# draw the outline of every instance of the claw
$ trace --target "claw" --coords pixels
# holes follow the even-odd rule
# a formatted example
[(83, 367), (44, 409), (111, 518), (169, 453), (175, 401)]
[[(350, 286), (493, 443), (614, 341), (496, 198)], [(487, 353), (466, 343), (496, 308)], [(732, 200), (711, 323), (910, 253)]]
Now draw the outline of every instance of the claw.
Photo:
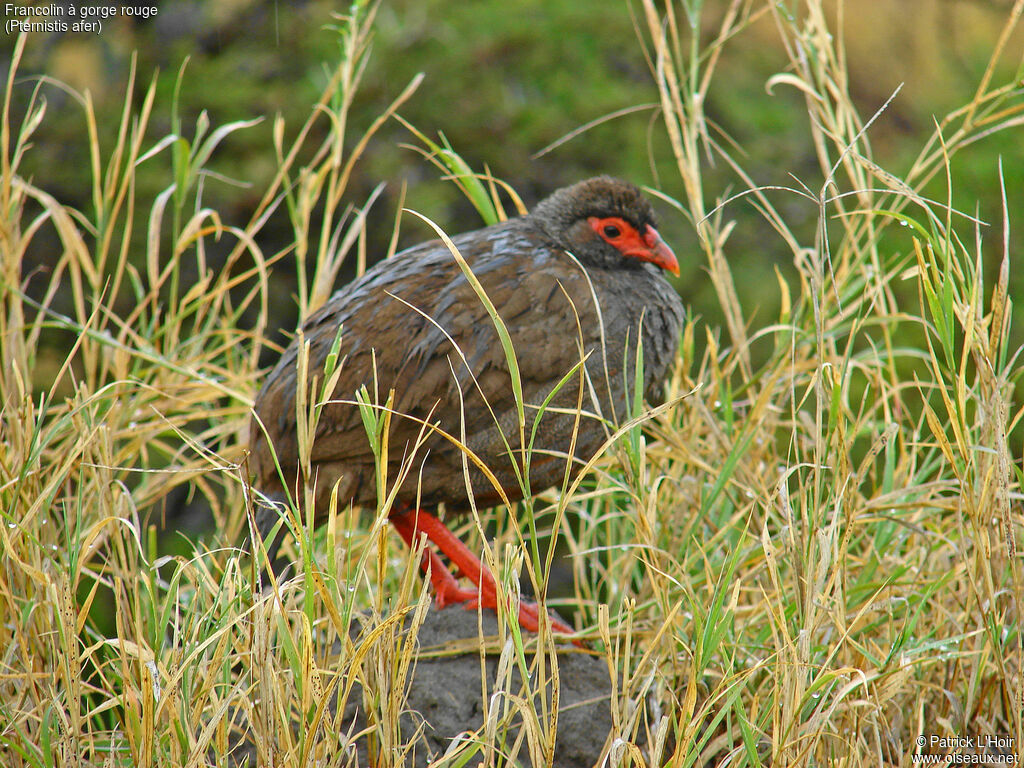
[[(466, 577), (476, 586), (475, 590), (459, 588), (456, 576), (445, 565), (438, 554), (432, 550), (425, 550), (421, 562), (421, 568), (430, 574), (431, 583), (434, 589), (438, 608), (457, 603), (464, 603), (467, 609), (475, 609), (479, 606), (496, 610), (498, 605), (496, 584), (493, 577), (476, 556), (435, 516), (420, 510), (411, 509), (393, 514), (390, 519), (395, 528), (410, 547), (415, 548), (418, 533), (422, 532), (448, 557), (455, 567), (455, 574)], [(539, 610), (536, 604), (520, 600), (517, 616), (520, 626), (528, 631), (535, 632), (539, 631)], [(557, 616), (548, 615), (552, 630), (560, 634), (573, 634), (574, 630)], [(572, 641), (577, 645), (582, 647), (581, 641)]]

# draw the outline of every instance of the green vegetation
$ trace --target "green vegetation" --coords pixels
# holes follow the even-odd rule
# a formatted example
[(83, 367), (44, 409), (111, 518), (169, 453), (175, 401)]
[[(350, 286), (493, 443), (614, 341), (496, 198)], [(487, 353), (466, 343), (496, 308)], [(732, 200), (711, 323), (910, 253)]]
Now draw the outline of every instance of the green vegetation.
[[(844, 42), (821, 3), (725, 3), (713, 13), (694, 0), (670, 5), (645, 0), (614, 17), (647, 61), (644, 130), (657, 175), (655, 188), (679, 233), (690, 225), (692, 270), (709, 288), (685, 330), (666, 408), (639, 415), (581, 483), (505, 511), (481, 511), (459, 531), (493, 564), (506, 591), (519, 571), (539, 589), (550, 580), (553, 527), (571, 554), (574, 586), (558, 607), (623, 678), (614, 698), (609, 765), (910, 765), (918, 735), (1006, 735), (1024, 746), (1021, 532), (1020, 330), (1012, 325), (1015, 207), (1020, 198), (1020, 156), (1006, 157), (1006, 172), (970, 173), (961, 159), (986, 146), (1019, 147), (1024, 120), (1023, 61), (1011, 61), (1024, 1), (1014, 3), (976, 74), (972, 97), (939, 120), (900, 173), (871, 149), (874, 114), (856, 108)], [(375, 76), (369, 44), (375, 25), (394, 36), (393, 9), (357, 2), (336, 24), (340, 53), (302, 122), (268, 118), (270, 171), (249, 191), (251, 216), (241, 224), (208, 199), (223, 154), (255, 127), (238, 115), (223, 123), (182, 108), (189, 72), (171, 89), (132, 81), (113, 129), (88, 96), (64, 89), (85, 117), (74, 135), (88, 173), (85, 195), (54, 191), (35, 158), (35, 139), (51, 118), (44, 85), (17, 79), (27, 40), (14, 48), (0, 122), (0, 516), (0, 762), (9, 766), (221, 765), (239, 733), (255, 743), (262, 765), (350, 765), (342, 727), (326, 704), (361, 681), (381, 765), (403, 764), (393, 728), (416, 647), (396, 630), (404, 614), (420, 619), (431, 601), (413, 559), (386, 527), (388, 477), (376, 512), (341, 509), (323, 531), (302, 530), (310, 496), (299, 500), (292, 553), (304, 577), (261, 592), (254, 586), (260, 564), (234, 548), (249, 524), (244, 445), (263, 349), (272, 348), (275, 270), (296, 267), (298, 312), (304, 316), (325, 300), (340, 275), (400, 239), (399, 227), (368, 216), (379, 191), (355, 190), (357, 170), (391, 150), (397, 112), (423, 131), (415, 145), (443, 128), (405, 110), (433, 93), (451, 103), (453, 83), (416, 76), (430, 61), (417, 62), (367, 120), (356, 116), (360, 88)], [(763, 41), (765, 21), (787, 59), (762, 90), (739, 91), (760, 131), (770, 131), (781, 91), (798, 109), (817, 167), (755, 172), (706, 107), (733, 98), (729, 52)], [(553, 656), (544, 663), (443, 765), (498, 764), (501, 724), (510, 708), (525, 714), (533, 765), (542, 765), (557, 726), (544, 692)], [(172, 492), (183, 490), (210, 508), (216, 530), (183, 554), (164, 554), (148, 515)], [(751, 209), (788, 255), (754, 311), (732, 251)], [(460, 185), (485, 216), (514, 211), (514, 201), (484, 173)], [(454, 150), (437, 159), (449, 169), (499, 167), (446, 131)], [(525, 637), (507, 627), (493, 642), (523, 666), (529, 643), (553, 648), (552, 636)], [(962, 199), (962, 174), (1003, 203), (983, 216)], [(364, 412), (371, 439), (383, 440), (387, 416), (368, 402)], [(379, 627), (372, 635), (349, 637), (357, 611)], [(287, 242), (264, 234), (270, 227), (287, 228)], [(52, 253), (40, 275), (33, 258)]]

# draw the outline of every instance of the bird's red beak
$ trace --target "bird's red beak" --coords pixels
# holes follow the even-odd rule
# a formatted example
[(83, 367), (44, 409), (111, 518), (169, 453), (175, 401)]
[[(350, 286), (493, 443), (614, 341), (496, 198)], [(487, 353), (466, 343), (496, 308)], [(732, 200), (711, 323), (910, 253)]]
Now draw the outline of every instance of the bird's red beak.
[(649, 262), (678, 276), (680, 274), (678, 262), (673, 252), (663, 240), (653, 226), (647, 224), (642, 235), (630, 222), (618, 217), (588, 217), (588, 222), (596, 234), (618, 250), (625, 256)]
[(662, 239), (654, 227), (648, 225), (642, 236), (642, 243), (624, 250), (624, 255), (633, 257), (650, 262), (678, 277), (680, 273), (678, 261), (673, 251)]

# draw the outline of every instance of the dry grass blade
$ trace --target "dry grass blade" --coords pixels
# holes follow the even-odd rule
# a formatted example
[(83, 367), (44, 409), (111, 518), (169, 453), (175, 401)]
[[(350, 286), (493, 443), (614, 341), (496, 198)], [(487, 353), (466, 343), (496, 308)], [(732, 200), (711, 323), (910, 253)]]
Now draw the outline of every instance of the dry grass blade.
[[(591, 461), (571, 463), (558, 490), (528, 488), (530, 454), (539, 441), (536, 414), (553, 406), (524, 403), (515, 346), (503, 320), (449, 238), (435, 226), (496, 326), (519, 409), (511, 454), (523, 457), (524, 506), (477, 511), (462, 532), (498, 573), (502, 597), (515, 597), (521, 568), (539, 591), (551, 581), (556, 538), (570, 551), (573, 608), (612, 680), (611, 733), (593, 734), (605, 766), (911, 765), (921, 756), (969, 761), (975, 752), (950, 740), (967, 737), (1019, 762), (1024, 741), (1024, 578), (1022, 574), (1021, 355), (1013, 346), (1012, 182), (1003, 178), (1003, 221), (992, 253), (983, 222), (954, 208), (959, 152), (1024, 125), (1019, 73), (1002, 76), (1024, 8), (1014, 0), (969, 102), (949, 111), (903, 174), (886, 167), (871, 147), (881, 109), (863, 118), (852, 96), (840, 25), (853, 4), (641, 0), (633, 19), (658, 99), (671, 172), (652, 191), (695, 226), (724, 324), (721, 330), (690, 317), (663, 406), (647, 407), (635, 396), (625, 419), (597, 413), (580, 390), (577, 418), (606, 418), (608, 439)], [(236, 223), (206, 202), (204, 184), (219, 183), (216, 146), (251, 123), (212, 126), (207, 116), (156, 137), (152, 125), (175, 120), (179, 108), (134, 76), (108, 142), (90, 98), (52, 80), (19, 81), (27, 37), (15, 40), (0, 117), (0, 612), (0, 761), (5, 766), (224, 766), (249, 744), (255, 765), (356, 766), (367, 748), (376, 765), (403, 765), (422, 755), (417, 735), (399, 727), (420, 662), (464, 653), (496, 656), (498, 674), (478, 690), (483, 721), (454, 739), (435, 765), (558, 765), (565, 679), (549, 632), (536, 643), (502, 623), (498, 637), (439, 649), (417, 647), (431, 601), (417, 563), (387, 535), (387, 516), (428, 435), (447, 440), (500, 491), (500, 483), (464, 434), (442, 434), (429, 418), (419, 419), (419, 439), (395, 475), (388, 425), (401, 418), (387, 392), (365, 391), (344, 402), (361, 410), (379, 462), (376, 515), (337, 505), (324, 531), (311, 531), (315, 477), (309, 450), (341, 360), (302, 373), (298, 410), (305, 475), (286, 512), (300, 575), (256, 588), (258, 565), (233, 547), (254, 504), (242, 450), (267, 338), (271, 266), (293, 258), (300, 273), (299, 310), (305, 316), (327, 297), (343, 263), (362, 269), (381, 187), (354, 204), (350, 186), (366, 149), (424, 80), (417, 75), (363, 130), (354, 130), (349, 110), (366, 69), (377, 4), (356, 2), (339, 21), (340, 58), (303, 126), (272, 125), (277, 170), (249, 222)], [(803, 100), (814, 182), (780, 171), (764, 185), (706, 111), (730, 51), (758, 21), (770, 20), (788, 66), (766, 84)], [(729, 262), (734, 207), (751, 203), (793, 256), (791, 279), (778, 272), (779, 317), (755, 330), (738, 299)], [(75, 207), (23, 171), (40, 127), (53, 120), (45, 96), (51, 87), (70, 97), (89, 151), (89, 209)], [(403, 122), (485, 217), (524, 207), (515, 190)], [(172, 493), (207, 506), (221, 535), (161, 557), (151, 516)], [(264, 254), (263, 229), (279, 218), (292, 229), (294, 246)], [(136, 171), (159, 161), (170, 167), (161, 188), (144, 195)], [(584, 350), (561, 382), (597, 392)], [(802, 235), (778, 194), (810, 210), (815, 230)], [(598, 122), (651, 107), (639, 104), (587, 123), (543, 151), (573, 140)], [(58, 250), (48, 275), (27, 268), (40, 247)], [(643, 350), (629, 349), (631, 387), (642, 378)], [(219, 237), (228, 257), (215, 265), (207, 253)], [(367, 718), (358, 726), (345, 714), (358, 703)]]

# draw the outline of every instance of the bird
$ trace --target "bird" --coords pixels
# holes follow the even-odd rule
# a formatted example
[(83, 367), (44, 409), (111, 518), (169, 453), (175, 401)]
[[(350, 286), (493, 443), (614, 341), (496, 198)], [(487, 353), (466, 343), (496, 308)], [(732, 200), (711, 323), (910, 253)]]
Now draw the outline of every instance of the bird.
[[(679, 274), (678, 258), (657, 232), (653, 206), (637, 186), (609, 176), (596, 176), (555, 191), (523, 215), (445, 240), (429, 240), (383, 260), (340, 289), (307, 318), (262, 385), (254, 402), (248, 456), (252, 485), (268, 499), (301, 498), (301, 481), (314, 482), (314, 526), (325, 523), (333, 493), (339, 510), (349, 504), (372, 509), (377, 503), (376, 458), (356, 398), (371, 393), (390, 410), (386, 477), (399, 486), (388, 520), (413, 551), (423, 535), (440, 551), (425, 548), (421, 565), (430, 578), (438, 607), (459, 603), (498, 610), (494, 578), (474, 553), (449, 530), (443, 519), (518, 501), (570, 480), (602, 448), (617, 425), (624, 422), (634, 394), (638, 346), (642, 345), (643, 395), (651, 402), (662, 402), (664, 378), (677, 354), (684, 313), (683, 302), (663, 273)], [(308, 463), (300, 462), (296, 410), (302, 349), (308, 349), (307, 379), (318, 378), (306, 401), (322, 403)], [(274, 503), (257, 509), (254, 527), (265, 542), (280, 518)], [(539, 609), (523, 600), (516, 615), (523, 629), (539, 631)], [(283, 525), (266, 549), (272, 562), (286, 531)], [(550, 616), (555, 633), (574, 632), (562, 619)], [(323, 390), (327, 365), (334, 369), (333, 389)], [(474, 586), (459, 587), (460, 576)]]

